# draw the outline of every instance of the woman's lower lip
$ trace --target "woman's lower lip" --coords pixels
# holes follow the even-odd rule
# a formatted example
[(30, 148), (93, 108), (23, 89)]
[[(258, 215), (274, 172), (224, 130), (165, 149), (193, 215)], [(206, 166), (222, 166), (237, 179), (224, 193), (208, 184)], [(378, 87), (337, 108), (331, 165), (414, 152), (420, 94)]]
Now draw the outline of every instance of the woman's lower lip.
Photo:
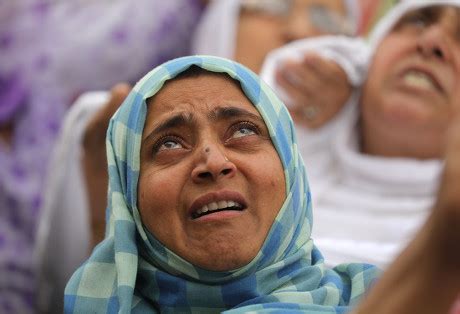
[(225, 210), (223, 211), (219, 211), (208, 214), (195, 219), (193, 219), (193, 221), (198, 222), (211, 222), (218, 221), (235, 218), (241, 216), (244, 212), (244, 210)]

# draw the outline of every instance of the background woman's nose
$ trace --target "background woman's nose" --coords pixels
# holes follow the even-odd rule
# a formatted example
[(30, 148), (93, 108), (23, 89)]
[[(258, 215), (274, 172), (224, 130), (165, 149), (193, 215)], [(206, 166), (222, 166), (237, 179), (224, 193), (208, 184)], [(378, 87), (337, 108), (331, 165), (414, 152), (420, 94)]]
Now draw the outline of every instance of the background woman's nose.
[(192, 176), (192, 180), (197, 183), (208, 181), (216, 181), (222, 178), (226, 177), (228, 178), (233, 177), (236, 172), (236, 167), (234, 163), (230, 161), (220, 149), (216, 147), (207, 147), (199, 153), (200, 155), (196, 164), (191, 174)]
[(451, 59), (450, 53), (447, 42), (450, 35), (447, 30), (443, 29), (441, 25), (436, 24), (429, 27), (418, 39), (417, 45), (417, 49), (423, 56), (428, 57), (434, 57), (441, 60), (446, 61)]

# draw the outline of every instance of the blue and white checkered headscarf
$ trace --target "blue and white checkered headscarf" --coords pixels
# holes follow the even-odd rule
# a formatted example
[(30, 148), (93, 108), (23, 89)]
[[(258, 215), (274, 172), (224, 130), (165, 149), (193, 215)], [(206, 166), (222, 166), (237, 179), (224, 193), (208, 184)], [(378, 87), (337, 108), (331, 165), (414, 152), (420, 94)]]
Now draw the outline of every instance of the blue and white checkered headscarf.
[[(332, 270), (326, 269), (321, 255), (310, 237), (312, 224), (311, 198), (303, 162), (297, 150), (293, 124), (286, 108), (269, 87), (252, 72), (239, 64), (222, 58), (205, 56), (196, 56), (176, 59), (154, 69), (139, 81), (112, 119), (108, 130), (107, 145), (109, 172), (109, 188), (106, 237), (95, 249), (88, 261), (75, 272), (65, 289), (65, 313), (111, 313), (178, 312), (213, 313), (228, 310), (233, 313), (260, 312), (343, 313), (360, 298), (377, 275), (377, 270), (372, 266), (360, 264), (341, 265)], [(167, 80), (172, 79), (193, 65), (214, 72), (222, 72), (239, 81), (245, 94), (259, 111), (267, 126), (273, 143), (280, 157), (284, 170), (287, 189), (287, 197), (274, 222), (260, 251), (249, 264), (239, 269), (225, 272), (208, 271), (192, 265), (162, 245), (146, 228), (142, 223), (137, 205), (137, 194), (140, 164), (141, 137), (147, 113), (146, 100), (156, 94)]]

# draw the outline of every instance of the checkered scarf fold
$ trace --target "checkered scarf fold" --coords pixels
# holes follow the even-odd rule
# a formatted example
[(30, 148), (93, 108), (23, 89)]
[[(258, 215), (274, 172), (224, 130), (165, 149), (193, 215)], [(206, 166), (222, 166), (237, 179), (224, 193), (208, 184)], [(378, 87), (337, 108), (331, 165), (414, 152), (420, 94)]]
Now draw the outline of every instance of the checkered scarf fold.
[[(109, 187), (106, 237), (95, 249), (88, 261), (75, 272), (65, 289), (65, 313), (126, 313), (163, 312), (215, 313), (227, 310), (231, 313), (256, 312), (343, 313), (363, 295), (378, 273), (373, 266), (362, 264), (341, 265), (332, 270), (325, 268), (322, 256), (310, 237), (312, 224), (311, 198), (304, 165), (297, 148), (293, 123), (285, 107), (268, 86), (249, 70), (237, 63), (221, 58), (206, 56), (193, 56), (172, 60), (154, 69), (138, 82), (111, 121), (107, 137), (107, 152), (109, 168)], [(267, 126), (273, 143), (280, 157), (284, 169), (287, 197), (275, 220), (259, 253), (248, 265), (232, 271), (222, 272), (206, 271), (189, 263), (162, 245), (142, 224), (137, 206), (137, 188), (139, 176), (141, 137), (147, 113), (146, 100), (157, 93), (166, 81), (188, 69), (192, 64), (212, 72), (222, 72), (239, 81), (245, 94), (259, 111)]]

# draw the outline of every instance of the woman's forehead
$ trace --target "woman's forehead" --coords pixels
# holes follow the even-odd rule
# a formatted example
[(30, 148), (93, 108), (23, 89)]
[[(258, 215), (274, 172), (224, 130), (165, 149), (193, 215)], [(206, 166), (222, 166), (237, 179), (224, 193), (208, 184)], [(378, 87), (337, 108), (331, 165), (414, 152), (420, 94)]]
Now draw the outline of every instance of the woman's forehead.
[(208, 72), (195, 77), (181, 77), (168, 81), (158, 93), (150, 98), (147, 103), (148, 112), (157, 117), (161, 113), (165, 114), (179, 112), (184, 112), (205, 111), (214, 112), (217, 107), (230, 107), (241, 108), (259, 116), (259, 112), (245, 94), (242, 89), (239, 83), (225, 74)]

